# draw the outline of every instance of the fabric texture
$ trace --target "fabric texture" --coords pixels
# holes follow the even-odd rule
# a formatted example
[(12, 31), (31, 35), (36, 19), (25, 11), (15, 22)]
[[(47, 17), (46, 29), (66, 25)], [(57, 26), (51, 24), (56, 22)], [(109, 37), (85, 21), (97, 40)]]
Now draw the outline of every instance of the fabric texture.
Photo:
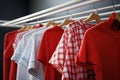
[(19, 64), (20, 64), (26, 68), (26, 70), (24, 71), (29, 72), (28, 74), (33, 76), (37, 78), (39, 79), (37, 80), (43, 80), (44, 75), (43, 68), (42, 64), (38, 61), (37, 62), (37, 57), (36, 59), (37, 55), (38, 47), (40, 43), (45, 30), (45, 27), (41, 27), (43, 28), (39, 28), (36, 32), (32, 34), (26, 46), (24, 51), (23, 52), (23, 53), (18, 63)]
[(94, 68), (96, 75), (96, 80), (120, 80), (119, 69), (120, 71), (120, 62), (119, 64), (120, 58), (119, 54), (120, 52), (120, 30), (116, 30), (117, 25), (119, 28), (120, 26), (120, 22), (119, 25), (114, 24), (115, 18), (115, 13), (112, 13), (109, 19), (87, 30), (84, 36), (84, 38), (79, 52), (77, 56), (76, 63), (80, 65), (85, 66), (89, 68)]
[[(1, 72), (0, 73), (1, 77), (0, 75), (0, 80), (4, 80), (8, 79), (10, 77), (3, 75), (6, 73), (4, 72), (5, 70), (4, 71), (5, 68), (3, 63), (5, 62), (3, 62), (4, 60), (4, 55), (3, 57), (4, 52), (3, 54), (4, 48), (3, 50), (4, 46), (5, 42), (4, 44), (5, 40), (5, 34), (12, 31), (19, 29), (20, 28), (13, 27), (9, 27), (3, 26), (5, 27), (1, 26), (0, 27), (0, 54), (1, 52), (0, 57), (0, 65), (2, 65), (4, 66), (0, 66), (0, 70)], [(4, 76), (4, 79), (3, 78)]]
[[(84, 33), (86, 30), (87, 29), (92, 26), (94, 26), (89, 24), (88, 24), (81, 20), (77, 20), (79, 21), (75, 21), (66, 26), (66, 28), (58, 45), (51, 58), (49, 61), (49, 63), (53, 65), (61, 74), (62, 72), (62, 80), (95, 80), (95, 75), (93, 70), (87, 70), (87, 69), (76, 65), (75, 63), (75, 59), (81, 45), (81, 41), (83, 37)], [(91, 79), (88, 79), (87, 74), (88, 72), (89, 76), (91, 73)]]
[[(10, 32), (5, 35), (4, 48), (4, 79), (6, 80), (10, 79), (8, 80), (15, 80), (16, 78), (16, 74), (17, 66), (12, 60), (11, 62), (11, 58), (14, 52), (14, 48), (13, 48), (12, 44), (14, 41), (17, 33), (20, 33), (16, 30), (11, 32)], [(13, 74), (14, 74), (14, 75), (13, 76)]]
[(15, 61), (17, 64), (26, 46), (28, 39), (29, 41), (30, 36), (28, 36), (35, 32), (36, 29), (32, 29), (34, 30), (30, 30), (25, 33), (22, 37), (22, 38), (19, 42), (17, 47), (16, 48), (12, 57), (11, 60)]
[[(14, 54), (13, 54), (11, 60), (14, 61), (15, 63), (17, 63), (17, 78), (15, 79), (20, 80), (22, 76), (23, 77), (22, 75), (25, 74), (26, 75), (25, 77), (26, 77), (25, 79), (30, 76), (29, 75), (27, 76), (26, 74), (28, 73), (23, 71), (24, 73), (20, 73), (22, 69), (22, 68), (21, 68), (22, 66), (20, 66), (20, 64), (18, 64), (19, 61), (22, 55), (23, 52), (27, 44), (28, 40), (30, 39), (30, 37), (34, 32), (36, 32), (37, 29), (33, 29), (28, 31), (22, 36), (22, 38), (15, 49), (14, 51)], [(24, 69), (24, 67), (23, 68)], [(26, 73), (26, 74), (25, 74)]]
[(43, 36), (41, 43), (39, 47), (37, 59), (45, 66), (45, 70), (44, 68), (45, 72), (45, 75), (44, 80), (61, 80), (61, 74), (50, 64), (48, 62), (53, 53), (56, 48), (56, 46), (57, 46), (60, 39), (62, 35), (64, 30), (58, 26), (53, 26), (55, 27), (52, 27), (46, 30)]

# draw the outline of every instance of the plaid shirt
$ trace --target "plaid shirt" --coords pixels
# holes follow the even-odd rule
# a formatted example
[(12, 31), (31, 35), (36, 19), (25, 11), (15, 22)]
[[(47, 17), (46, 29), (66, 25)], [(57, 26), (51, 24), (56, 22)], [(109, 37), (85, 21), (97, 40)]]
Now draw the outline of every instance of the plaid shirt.
[(89, 70), (85, 68), (79, 66), (75, 64), (75, 60), (77, 56), (77, 54), (79, 50), (81, 43), (81, 42), (83, 38), (84, 33), (88, 28), (92, 26), (92, 25), (86, 23), (81, 20), (77, 20), (79, 21), (73, 21), (75, 22), (71, 23), (68, 25), (67, 26), (57, 47), (50, 60), (49, 59), (49, 63), (53, 65), (58, 71), (62, 73), (62, 80), (95, 80), (95, 75), (93, 70)]

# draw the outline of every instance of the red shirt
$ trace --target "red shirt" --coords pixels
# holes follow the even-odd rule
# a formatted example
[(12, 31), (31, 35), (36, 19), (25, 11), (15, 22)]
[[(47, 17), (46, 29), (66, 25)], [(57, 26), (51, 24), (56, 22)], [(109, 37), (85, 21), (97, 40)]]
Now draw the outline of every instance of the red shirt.
[(4, 74), (4, 80), (16, 80), (16, 74), (17, 66), (12, 60), (11, 62), (11, 57), (14, 51), (12, 43), (13, 43), (17, 33), (19, 32), (17, 30), (15, 31), (10, 32), (5, 35), (4, 48), (4, 60), (3, 64), (4, 68), (3, 72)]
[(114, 13), (110, 16), (109, 20), (107, 20), (97, 25), (96, 26), (89, 29), (87, 31), (84, 36), (84, 38), (79, 52), (77, 58), (76, 62), (81, 65), (85, 64), (89, 64), (88, 67), (94, 68), (96, 73), (97, 79), (98, 80), (120, 80), (120, 61), (119, 63), (120, 59), (120, 31), (118, 32), (116, 32), (110, 28), (113, 27), (115, 28), (116, 26), (113, 25), (113, 22), (115, 18), (115, 13)]
[(57, 26), (56, 26), (54, 27), (53, 27), (49, 29), (46, 30), (42, 39), (41, 44), (38, 51), (38, 59), (41, 63), (45, 65), (45, 75), (44, 80), (61, 80), (61, 74), (50, 64), (48, 62), (53, 53), (57, 46), (59, 41), (60, 40), (64, 30), (61, 28)]

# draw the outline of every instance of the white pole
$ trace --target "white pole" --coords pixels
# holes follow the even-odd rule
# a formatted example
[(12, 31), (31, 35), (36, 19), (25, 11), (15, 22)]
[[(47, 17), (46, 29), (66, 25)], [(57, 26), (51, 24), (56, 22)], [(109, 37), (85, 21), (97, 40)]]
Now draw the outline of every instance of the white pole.
[(49, 13), (39, 16), (31, 18), (24, 20), (23, 20), (19, 22), (13, 23), (13, 25), (23, 23), (34, 20), (45, 17), (50, 15), (64, 11), (73, 9), (87, 5), (95, 3), (101, 0), (88, 0), (90, 1), (86, 1), (82, 3), (79, 3), (75, 5), (73, 5), (69, 7), (64, 8), (53, 12)]
[(18, 22), (24, 20), (34, 17), (40, 15), (38, 16), (43, 15), (46, 13), (49, 13), (55, 10), (57, 10), (61, 8), (65, 8), (64, 7), (72, 5), (79, 2), (84, 1), (82, 0), (72, 0), (72, 1), (65, 3), (61, 5), (55, 6), (51, 8), (46, 9), (32, 14), (19, 18), (5, 23), (2, 25), (7, 25)]

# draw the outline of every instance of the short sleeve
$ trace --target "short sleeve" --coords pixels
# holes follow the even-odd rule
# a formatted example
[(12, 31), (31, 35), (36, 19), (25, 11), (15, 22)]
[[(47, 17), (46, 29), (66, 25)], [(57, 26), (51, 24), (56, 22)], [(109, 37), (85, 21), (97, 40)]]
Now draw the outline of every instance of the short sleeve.
[(82, 66), (84, 66), (81, 64), (86, 64), (86, 58), (87, 46), (87, 41), (86, 36), (85, 36), (82, 41), (81, 44), (81, 46), (78, 54), (77, 55), (76, 63)]
[(48, 45), (50, 44), (48, 44), (47, 33), (45, 32), (42, 39), (40, 46), (39, 44), (38, 54), (37, 58), (39, 62), (40, 61), (42, 64), (46, 65), (48, 61), (49, 51), (48, 47), (49, 49)]
[(57, 47), (54, 52), (50, 60), (49, 61), (50, 65), (51, 63), (61, 74), (63, 72), (64, 62), (65, 57), (66, 53), (66, 49), (67, 51), (66, 47), (68, 42), (68, 31), (67, 28), (64, 32), (64, 33), (61, 38), (57, 46)]
[(81, 66), (89, 68), (90, 68), (94, 69), (92, 68), (97, 69), (99, 65), (100, 68), (98, 57), (96, 44), (95, 46), (93, 43), (94, 43), (93, 37), (95, 36), (92, 36), (92, 31), (91, 30), (87, 30), (85, 33), (84, 38), (83, 38), (79, 52), (77, 56), (76, 63)]
[(30, 54), (33, 47), (34, 49), (34, 42), (33, 44), (34, 40), (34, 37), (32, 36), (31, 35), (30, 39), (26, 45), (24, 51), (23, 51), (18, 63), (24, 66), (24, 67), (28, 67), (28, 61), (29, 63)]
[(18, 46), (17, 46), (11, 59), (12, 60), (16, 62), (14, 63), (18, 63), (18, 62), (21, 56), (21, 54), (23, 50), (23, 40), (21, 40), (18, 44)]
[[(45, 30), (40, 30), (40, 31), (34, 34), (34, 38), (35, 38), (33, 42), (31, 42), (35, 44), (34, 45), (31, 49), (30, 51), (31, 53), (29, 59), (30, 57), (29, 62), (28, 68), (27, 68), (29, 73), (37, 78), (41, 80), (43, 80), (44, 76), (44, 68), (43, 64), (40, 64), (42, 63), (37, 60), (37, 55), (38, 51), (37, 53), (38, 49), (39, 44), (40, 45), (43, 34)], [(31, 44), (31, 43), (30, 42), (30, 44)]]

